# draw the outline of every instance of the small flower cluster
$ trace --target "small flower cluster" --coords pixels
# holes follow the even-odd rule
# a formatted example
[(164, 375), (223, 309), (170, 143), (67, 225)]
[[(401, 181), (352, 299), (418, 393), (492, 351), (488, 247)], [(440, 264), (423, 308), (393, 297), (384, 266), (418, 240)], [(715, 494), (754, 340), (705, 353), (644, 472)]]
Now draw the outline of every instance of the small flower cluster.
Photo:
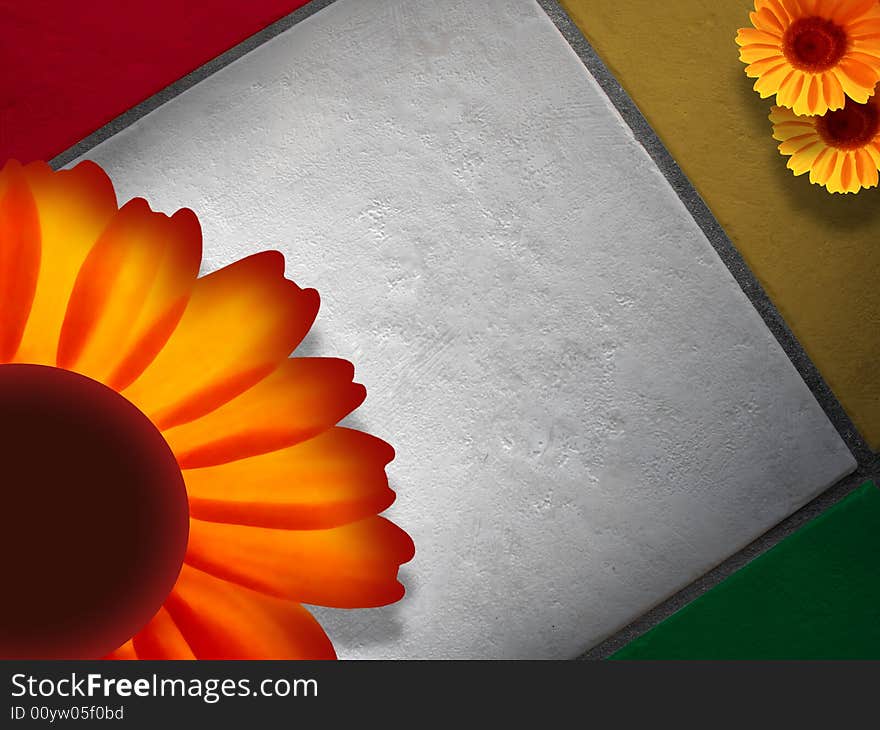
[(823, 186), (831, 193), (858, 193), (861, 189), (876, 187), (880, 176), (880, 103), (875, 95), (880, 79), (880, 2), (876, 0), (755, 0), (755, 10), (749, 15), (753, 27), (739, 29), (736, 39), (747, 76), (757, 79), (753, 87), (762, 98), (775, 97), (770, 117), (780, 153), (789, 157), (787, 166), (796, 175), (809, 174), (810, 182)]

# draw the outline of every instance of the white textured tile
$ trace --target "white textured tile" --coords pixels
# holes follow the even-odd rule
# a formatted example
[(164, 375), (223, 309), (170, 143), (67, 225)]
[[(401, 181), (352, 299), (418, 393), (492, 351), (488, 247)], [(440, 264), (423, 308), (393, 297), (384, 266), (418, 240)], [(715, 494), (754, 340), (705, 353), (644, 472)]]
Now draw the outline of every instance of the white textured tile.
[(398, 606), (362, 611), (317, 610), (343, 657), (570, 657), (593, 645), (766, 530), (854, 467), (852, 458), (795, 371), (665, 180), (555, 28), (533, 0), (340, 0), (108, 140), (89, 154), (111, 173), (123, 199), (140, 194), (165, 211), (188, 205), (201, 216), (209, 269), (266, 247), (284, 250), (291, 278), (320, 290), (324, 307), (303, 351), (351, 358), (370, 396), (353, 423), (390, 440), (399, 454), (389, 470), (399, 498), (390, 514), (417, 542), (417, 558), (402, 571), (410, 594)]

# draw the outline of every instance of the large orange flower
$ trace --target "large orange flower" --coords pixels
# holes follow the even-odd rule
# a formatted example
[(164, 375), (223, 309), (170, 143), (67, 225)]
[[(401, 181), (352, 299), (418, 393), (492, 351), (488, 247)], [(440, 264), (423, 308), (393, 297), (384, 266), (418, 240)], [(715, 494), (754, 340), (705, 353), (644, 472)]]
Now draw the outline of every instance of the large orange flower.
[(42, 162), (24, 166), (10, 161), (0, 172), (0, 540), (5, 599), (0, 604), (0, 657), (225, 658), (335, 658), (331, 642), (302, 603), (349, 608), (385, 605), (403, 597), (397, 568), (413, 556), (413, 544), (405, 532), (378, 515), (394, 501), (384, 469), (394, 456), (391, 447), (370, 435), (335, 425), (365, 399), (348, 362), (327, 358), (287, 358), (312, 326), (319, 295), (284, 278), (284, 260), (278, 252), (260, 253), (198, 279), (202, 238), (196, 216), (186, 209), (166, 218), (138, 198), (119, 208), (111, 182), (97, 165), (85, 161), (70, 171), (53, 172)]
[(875, 96), (865, 104), (858, 104), (849, 99), (843, 109), (829, 112), (824, 117), (796, 115), (791, 109), (773, 107), (770, 116), (773, 127), (773, 137), (781, 143), (778, 148), (781, 154), (790, 156), (787, 166), (798, 176), (808, 172), (811, 183), (825, 186), (831, 193), (856, 193), (862, 188), (877, 187), (880, 167), (880, 103)]
[(880, 79), (880, 4), (875, 0), (757, 0), (750, 18), (754, 27), (739, 30), (736, 41), (741, 46), (740, 60), (747, 64), (746, 74), (757, 79), (753, 88), (764, 98), (775, 95), (776, 105), (791, 108), (799, 115), (821, 115), (843, 107), (847, 97), (864, 104)]

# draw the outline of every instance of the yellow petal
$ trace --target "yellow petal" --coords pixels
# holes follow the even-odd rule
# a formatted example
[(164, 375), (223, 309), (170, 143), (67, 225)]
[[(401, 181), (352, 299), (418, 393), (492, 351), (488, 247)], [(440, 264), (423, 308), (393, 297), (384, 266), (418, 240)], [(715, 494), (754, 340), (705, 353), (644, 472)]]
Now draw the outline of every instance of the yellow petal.
[(316, 315), (319, 303), (317, 291), (301, 288), (283, 277), (284, 259), (278, 252), (267, 252), (249, 257), (198, 280), (179, 324), (161, 351), (145, 371), (123, 394), (149, 416), (161, 429), (205, 415), (246, 390), (274, 370), (305, 336)]
[(827, 147), (821, 139), (813, 139), (815, 140), (807, 144), (795, 152), (789, 160), (787, 167), (793, 171), (794, 175), (801, 175), (809, 171), (822, 150)]
[(181, 210), (171, 217), (152, 212), (144, 199), (134, 199), (125, 205), (108, 225), (84, 262), (72, 291), (59, 340), (57, 364), (61, 367), (79, 372), (119, 390), (128, 385), (152, 360), (170, 336), (182, 315), (197, 275), (201, 257), (201, 231), (195, 215), (190, 210)]
[(34, 197), (40, 221), (42, 252), (38, 279), (29, 317), (15, 361), (55, 366), (60, 331), (74, 283), (84, 260), (103, 230), (117, 212), (116, 196), (109, 178), (96, 164), (86, 161), (69, 170), (53, 171), (44, 163), (31, 163), (23, 169)]

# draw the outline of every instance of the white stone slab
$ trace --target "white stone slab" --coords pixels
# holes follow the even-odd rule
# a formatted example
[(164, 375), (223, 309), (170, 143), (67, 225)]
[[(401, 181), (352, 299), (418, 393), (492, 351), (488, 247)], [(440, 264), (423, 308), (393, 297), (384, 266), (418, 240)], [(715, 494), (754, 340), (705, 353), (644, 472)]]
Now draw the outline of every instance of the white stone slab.
[(159, 209), (194, 208), (204, 227), (207, 268), (212, 269), (266, 247), (286, 252), (289, 277), (320, 290), (324, 306), (303, 352), (351, 358), (370, 395), (352, 422), (391, 441), (399, 454), (389, 470), (399, 499), (389, 514), (415, 537), (417, 556), (402, 572), (409, 596), (397, 606), (363, 611), (316, 610), (343, 657), (562, 658), (579, 654), (721, 561), (853, 469), (853, 459), (785, 356), (677, 197), (565, 41), (533, 0), (340, 0), (157, 110), (88, 154), (110, 171), (123, 199), (143, 194)]

